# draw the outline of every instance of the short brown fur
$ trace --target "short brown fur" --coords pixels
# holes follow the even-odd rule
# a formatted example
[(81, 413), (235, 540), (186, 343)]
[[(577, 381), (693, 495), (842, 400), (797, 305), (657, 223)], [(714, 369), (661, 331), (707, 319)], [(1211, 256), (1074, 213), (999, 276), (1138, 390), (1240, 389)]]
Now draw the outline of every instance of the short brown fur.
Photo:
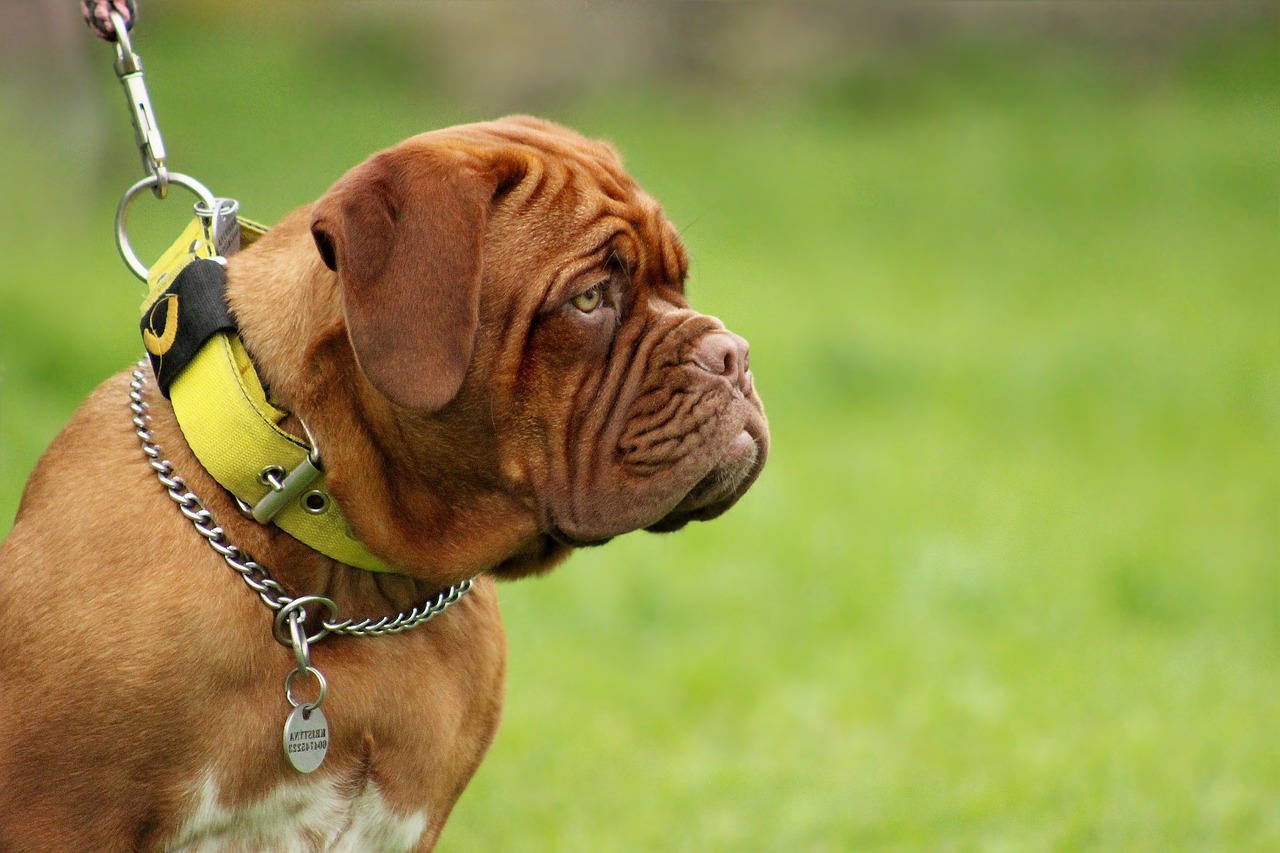
[[(640, 528), (667, 530), (724, 512), (755, 480), (767, 454), (768, 430), (740, 345), (716, 319), (689, 310), (682, 291), (688, 262), (671, 223), (623, 170), (613, 148), (536, 119), (516, 118), (418, 136), (355, 167), (318, 202), (295, 211), (228, 264), (228, 300), (247, 348), (273, 397), (307, 423), (322, 449), (331, 489), (362, 541), (401, 573), (378, 575), (333, 562), (276, 529), (247, 520), (192, 456), (166, 400), (147, 385), (153, 435), (235, 544), (266, 566), (291, 593), (329, 595), (345, 617), (377, 617), (406, 609), (451, 584), (479, 574), (474, 591), (435, 621), (395, 637), (325, 639), (312, 657), (328, 679), (333, 744), (318, 774), (357, 787), (374, 784), (396, 814), (425, 812), (430, 822), (416, 849), (429, 850), (496, 732), (502, 702), (505, 647), (493, 580), (546, 571), (575, 548)], [(162, 851), (170, 848), (204, 778), (213, 778), (226, 808), (255, 802), (284, 781), (299, 779), (281, 753), (282, 681), (293, 655), (271, 637), (269, 612), (195, 532), (159, 486), (129, 421), (127, 371), (102, 383), (53, 442), (26, 486), (13, 532), (0, 549), (0, 851)], [(602, 294), (599, 309), (582, 312), (572, 300), (588, 291)]]

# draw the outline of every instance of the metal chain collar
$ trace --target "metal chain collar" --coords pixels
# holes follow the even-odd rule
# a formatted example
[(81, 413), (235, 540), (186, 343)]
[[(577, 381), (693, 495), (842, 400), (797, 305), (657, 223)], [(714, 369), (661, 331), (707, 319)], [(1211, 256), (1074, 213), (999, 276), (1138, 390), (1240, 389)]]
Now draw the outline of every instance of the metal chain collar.
[[(356, 636), (375, 636), (411, 630), (443, 612), (472, 590), (473, 579), (448, 588), (432, 599), (397, 615), (364, 620), (338, 619), (337, 606), (329, 597), (310, 595), (291, 597), (266, 569), (231, 544), (199, 497), (195, 495), (152, 439), (144, 394), (146, 360), (133, 369), (129, 395), (133, 422), (145, 456), (170, 497), (206, 541), (275, 614), (272, 629), (274, 639), (293, 650), (296, 667), (285, 678), (285, 697), (292, 709), (285, 722), (282, 745), (288, 761), (301, 773), (313, 772), (325, 758), (329, 744), (329, 723), (320, 708), (328, 692), (327, 679), (311, 662), (310, 645), (332, 633)], [(98, 35), (116, 44), (115, 70), (129, 105), (136, 141), (146, 176), (125, 191), (116, 212), (116, 243), (129, 270), (146, 282), (150, 273), (131, 247), (127, 232), (127, 212), (135, 196), (148, 187), (158, 199), (165, 199), (170, 183), (180, 185), (200, 197), (195, 210), (205, 225), (207, 242), (218, 255), (228, 253), (218, 238), (219, 224), (228, 218), (234, 223), (236, 202), (217, 198), (195, 179), (167, 170), (165, 150), (145, 83), (140, 57), (134, 52), (128, 33), (135, 16), (134, 0), (83, 0), (86, 20)], [(318, 694), (312, 702), (301, 702), (292, 695), (297, 676), (311, 676), (317, 682)], [(306, 632), (307, 607), (314, 605), (329, 614), (313, 635)], [(284, 492), (286, 483), (271, 482), (274, 494)], [(265, 522), (255, 507), (252, 517)], [(238, 228), (226, 231), (238, 235)]]
[(318, 596), (291, 597), (265, 568), (228, 541), (222, 528), (218, 526), (200, 498), (193, 493), (168, 460), (162, 458), (162, 450), (153, 440), (148, 425), (148, 405), (142, 397), (146, 381), (143, 361), (133, 370), (129, 396), (134, 426), (150, 465), (169, 496), (207, 542), (276, 615), (273, 633), (282, 644), (296, 647), (285, 623), (295, 624), (294, 615), (306, 604), (314, 603), (325, 606), (330, 617), (321, 621), (322, 628), (305, 638), (306, 643), (314, 643), (331, 633), (358, 636), (376, 636), (403, 632), (423, 624), (446, 610), (472, 589), (473, 580), (468, 580), (444, 590), (432, 599), (396, 615), (357, 621), (337, 618), (336, 606), (331, 600)]

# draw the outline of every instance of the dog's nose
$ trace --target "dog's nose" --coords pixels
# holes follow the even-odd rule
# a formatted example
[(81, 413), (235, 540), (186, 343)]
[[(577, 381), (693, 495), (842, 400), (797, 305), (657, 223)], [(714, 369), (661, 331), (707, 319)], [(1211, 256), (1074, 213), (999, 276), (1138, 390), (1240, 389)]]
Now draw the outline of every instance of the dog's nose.
[(728, 331), (718, 331), (703, 335), (692, 351), (692, 360), (701, 368), (713, 374), (726, 377), (737, 387), (744, 390), (748, 381), (749, 361), (749, 343), (743, 337)]

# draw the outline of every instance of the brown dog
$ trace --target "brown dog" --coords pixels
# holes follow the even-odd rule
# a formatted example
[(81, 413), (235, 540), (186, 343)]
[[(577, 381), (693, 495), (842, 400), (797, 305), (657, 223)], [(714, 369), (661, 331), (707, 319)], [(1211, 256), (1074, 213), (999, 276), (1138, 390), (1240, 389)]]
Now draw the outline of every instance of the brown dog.
[(167, 401), (147, 385), (151, 436), (233, 543), (268, 569), (290, 595), (327, 595), (345, 618), (376, 618), (402, 611), (476, 575), (472, 592), (431, 622), (393, 636), (330, 637), (309, 650), (330, 684), (328, 756), (309, 776), (292, 768), (281, 749), (281, 723), (289, 710), (280, 685), (296, 655), (272, 637), (271, 613), (203, 540), (158, 484), (129, 419), (129, 373), (111, 378), (94, 392), (45, 454), (28, 483), (13, 532), (0, 549), (0, 851), (428, 851), (497, 730), (506, 651), (492, 582), (550, 570), (573, 549), (638, 529), (665, 531), (724, 512), (760, 473), (769, 443), (766, 422), (748, 370), (746, 342), (685, 303), (686, 255), (673, 228), (607, 146), (537, 119), (515, 118), (419, 135), (356, 166), (315, 204), (296, 211), (228, 263), (225, 293), (248, 353), (273, 399), (294, 414), (281, 426), (296, 436), (304, 423), (321, 449), (329, 489), (357, 539), (396, 573), (364, 571), (326, 557), (275, 527), (248, 519), (194, 457)]

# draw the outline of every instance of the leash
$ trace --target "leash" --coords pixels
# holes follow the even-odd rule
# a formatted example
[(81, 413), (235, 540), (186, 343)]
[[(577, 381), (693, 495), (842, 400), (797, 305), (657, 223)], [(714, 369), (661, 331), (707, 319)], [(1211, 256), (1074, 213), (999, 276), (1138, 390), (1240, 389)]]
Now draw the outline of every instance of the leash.
[[(259, 523), (274, 523), (310, 547), (338, 561), (370, 571), (395, 571), (360, 544), (326, 489), (319, 449), (304, 422), (305, 442), (278, 427), (288, 413), (272, 404), (240, 340), (225, 301), (225, 260), (267, 229), (238, 216), (238, 201), (216, 196), (198, 180), (168, 169), (164, 145), (144, 80), (142, 64), (129, 35), (137, 16), (136, 0), (81, 0), (82, 14), (95, 35), (116, 46), (114, 68), (125, 95), (145, 177), (126, 189), (116, 210), (116, 243), (126, 267), (150, 287), (143, 305), (141, 332), (160, 391), (170, 399), (183, 434), (202, 465), (234, 497), (241, 512)], [(228, 541), (224, 531), (163, 454), (150, 432), (144, 359), (133, 371), (129, 397), (132, 421), (143, 452), (165, 491), (204, 539), (273, 613), (272, 637), (293, 651), (296, 666), (284, 677), (285, 698), (291, 708), (284, 725), (282, 742), (286, 758), (298, 772), (310, 773), (322, 764), (329, 746), (329, 724), (321, 708), (328, 692), (328, 682), (311, 660), (311, 645), (330, 635), (378, 636), (411, 630), (442, 613), (473, 589), (472, 579), (448, 588), (432, 599), (394, 616), (363, 620), (339, 619), (336, 602), (319, 595), (290, 596), (266, 569)], [(195, 194), (195, 220), (151, 268), (136, 255), (128, 239), (127, 216), (133, 200), (148, 188), (157, 199), (166, 200), (171, 184)], [(292, 695), (296, 678), (315, 678), (318, 693), (314, 700), (302, 703)], [(328, 613), (314, 633), (307, 634), (307, 608)], [(243, 447), (245, 434), (261, 439)]]

